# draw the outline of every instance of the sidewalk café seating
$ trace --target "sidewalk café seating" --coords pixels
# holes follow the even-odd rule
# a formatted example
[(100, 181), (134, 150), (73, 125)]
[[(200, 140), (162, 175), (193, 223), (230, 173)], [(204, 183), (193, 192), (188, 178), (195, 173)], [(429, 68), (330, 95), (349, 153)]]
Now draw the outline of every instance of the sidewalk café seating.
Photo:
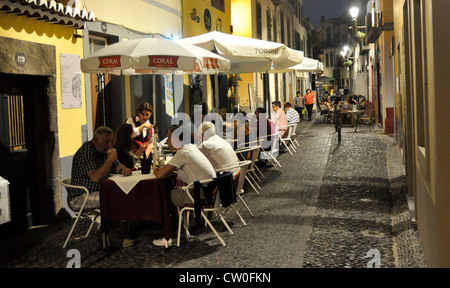
[(324, 104), (320, 104), (319, 107), (320, 114), (321, 118), (323, 121), (323, 122), (327, 122), (328, 118), (329, 118), (331, 113), (330, 112), (329, 108)]
[(299, 123), (300, 122), (295, 122), (291, 124), (295, 124), (294, 125), (292, 132), (291, 137), (293, 141), (293, 145), (295, 141), (296, 146), (295, 144), (294, 147), (297, 148), (299, 147), (299, 144), (296, 139), (296, 135), (297, 127)]
[(279, 145), (280, 137), (279, 133), (274, 133), (276, 134), (266, 135), (264, 136), (259, 138), (259, 141), (262, 141), (265, 137), (267, 140), (270, 136), (272, 140), (272, 142), (271, 149), (265, 150), (266, 149), (262, 146), (261, 145), (261, 150), (262, 150), (260, 154), (271, 163), (276, 170), (279, 170), (277, 166), (277, 164), (280, 168), (282, 167), (277, 158), (279, 151)]
[[(244, 200), (241, 195), (244, 194), (243, 188), (248, 170), (252, 162), (251, 160), (246, 160), (244, 161), (239, 161), (239, 166), (240, 170), (235, 176), (235, 180), (234, 178), (236, 189), (236, 195), (240, 200), (249, 212), (253, 218), (254, 215)], [(216, 172), (220, 172), (230, 170), (235, 168), (236, 167), (233, 167), (229, 168), (216, 170)], [(247, 224), (240, 215), (238, 212), (238, 216), (240, 217), (240, 219), (244, 226), (248, 225)], [(235, 209), (234, 204), (231, 205), (234, 211)]]
[[(79, 209), (75, 209), (69, 206), (69, 208), (76, 214), (76, 218), (64, 243), (63, 248), (65, 248), (68, 242), (71, 237), (76, 226), (80, 218), (86, 216), (90, 218), (92, 222), (87, 232), (84, 236), (78, 238), (84, 238), (88, 237), (92, 228), (98, 217), (100, 217), (100, 209), (85, 209), (85, 206), (90, 194), (88, 189), (86, 187), (80, 186), (71, 185), (71, 178), (68, 178), (61, 181), (62, 186), (66, 187), (67, 195), (71, 194), (70, 193), (69, 189), (74, 189), (83, 190), (86, 195), (82, 204)], [(103, 246), (105, 247), (106, 243), (105, 242), (107, 238), (104, 234), (103, 237)], [(101, 228), (99, 224), (98, 229)]]
[[(261, 188), (255, 179), (255, 178), (260, 182), (262, 181), (260, 179), (255, 172), (256, 162), (258, 159), (261, 147), (258, 145), (253, 147), (238, 149), (235, 151), (238, 157), (242, 160), (250, 160), (251, 162), (247, 172), (246, 178), (249, 183), (253, 188), (258, 195), (259, 193), (257, 189), (261, 190)], [(255, 177), (252, 176), (252, 172)], [(254, 187), (256, 186), (258, 189)]]
[(367, 112), (369, 113), (358, 118), (357, 123), (356, 121), (355, 130), (353, 131), (357, 131), (357, 128), (361, 121), (365, 121), (369, 127), (370, 131), (372, 131), (372, 127), (375, 123), (375, 111), (374, 109)]
[[(184, 226), (186, 233), (186, 237), (189, 238), (189, 212), (194, 211), (197, 217), (202, 217), (224, 247), (227, 245), (211, 223), (205, 213), (212, 212), (217, 215), (232, 236), (234, 234), (222, 215), (221, 210), (236, 202), (236, 193), (232, 173), (227, 171), (222, 173), (218, 171), (217, 176), (218, 177), (190, 183), (184, 187), (183, 186), (185, 192), (194, 204), (184, 206), (179, 213), (179, 217), (177, 246), (180, 246), (180, 242), (182, 222), (184, 218)], [(204, 205), (200, 204), (200, 189), (204, 189), (203, 190), (208, 203)], [(193, 191), (194, 195), (191, 195), (191, 190)], [(235, 209), (235, 213), (239, 213)], [(186, 213), (186, 217), (182, 216)]]
[(294, 126), (294, 124), (290, 124), (285, 126), (281, 126), (278, 128), (287, 128), (288, 134), (283, 138), (280, 132), (280, 137), (281, 141), (280, 141), (288, 150), (291, 155), (293, 155), (291, 148), (296, 154), (296, 152), (292, 139), (292, 133)]

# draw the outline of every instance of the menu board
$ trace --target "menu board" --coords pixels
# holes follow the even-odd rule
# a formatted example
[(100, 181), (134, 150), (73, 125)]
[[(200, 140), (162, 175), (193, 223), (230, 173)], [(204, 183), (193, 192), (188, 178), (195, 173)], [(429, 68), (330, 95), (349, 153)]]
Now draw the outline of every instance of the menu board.
[(62, 107), (63, 109), (72, 108), (82, 108), (82, 90), (81, 75), (80, 56), (78, 55), (67, 54), (61, 53), (60, 57), (61, 63), (61, 87)]

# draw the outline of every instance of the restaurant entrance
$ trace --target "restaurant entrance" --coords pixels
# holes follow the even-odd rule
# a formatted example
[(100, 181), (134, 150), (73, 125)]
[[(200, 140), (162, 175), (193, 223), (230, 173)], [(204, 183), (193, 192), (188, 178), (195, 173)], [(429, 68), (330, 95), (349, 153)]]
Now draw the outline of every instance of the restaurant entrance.
[(0, 74), (0, 129), (1, 161), (0, 176), (9, 181), (11, 221), (0, 226), (0, 236), (7, 235), (44, 222), (46, 211), (49, 207), (45, 203), (52, 199), (47, 198), (50, 189), (47, 185), (47, 171), (51, 169), (45, 167), (45, 151), (50, 147), (45, 147), (46, 141), (42, 139), (48, 138), (48, 131), (45, 127), (49, 122), (47, 89), (49, 82), (48, 77), (36, 76), (28, 76), (5, 74)]

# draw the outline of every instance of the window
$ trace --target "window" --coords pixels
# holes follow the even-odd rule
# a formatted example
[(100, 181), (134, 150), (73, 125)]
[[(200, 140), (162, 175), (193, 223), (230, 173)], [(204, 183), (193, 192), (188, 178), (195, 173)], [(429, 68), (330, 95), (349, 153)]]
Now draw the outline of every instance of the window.
[(291, 27), (289, 18), (286, 18), (287, 22), (287, 46), (290, 47), (291, 47)]
[(284, 26), (284, 15), (282, 11), (280, 15), (281, 33), (280, 31), (281, 35), (281, 43), (285, 44)]
[(258, 39), (262, 39), (262, 21), (261, 16), (262, 18), (261, 11), (261, 4), (258, 2), (256, 2), (256, 34), (258, 35), (256, 35)]
[(268, 41), (272, 41), (271, 32), (272, 34), (272, 26), (271, 13), (269, 9), (268, 8), (266, 12), (267, 20), (267, 39)]
[(273, 40), (274, 42), (278, 42), (277, 26), (277, 20), (276, 15), (274, 15), (273, 20), (273, 35), (274, 39)]
[(330, 67), (334, 67), (334, 54), (332, 51), (330, 54)]

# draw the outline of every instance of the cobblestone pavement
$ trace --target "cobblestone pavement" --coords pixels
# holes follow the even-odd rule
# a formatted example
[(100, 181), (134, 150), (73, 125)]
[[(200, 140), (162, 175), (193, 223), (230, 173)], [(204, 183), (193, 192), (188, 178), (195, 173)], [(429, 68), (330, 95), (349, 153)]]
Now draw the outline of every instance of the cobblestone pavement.
[[(230, 235), (220, 221), (214, 224), (227, 244), (224, 248), (208, 228), (198, 235), (183, 241), (181, 246), (167, 249), (154, 246), (151, 241), (162, 236), (161, 231), (146, 229), (136, 238), (136, 245), (128, 248), (103, 250), (95, 233), (86, 239), (71, 240), (65, 250), (61, 248), (73, 220), (69, 219), (61, 223), (29, 230), (15, 237), (1, 240), (1, 267), (65, 267), (70, 259), (67, 254), (70, 249), (77, 249), (81, 256), (81, 267), (90, 268), (102, 267), (109, 268), (123, 267), (180, 268), (214, 267), (235, 268), (366, 267), (369, 262), (379, 264), (381, 268), (400, 267), (425, 267), (423, 254), (416, 230), (410, 219), (406, 199), (406, 181), (398, 150), (393, 144), (393, 139), (377, 131), (369, 132), (368, 126), (355, 133), (352, 128), (343, 128), (343, 142), (339, 146), (332, 125), (315, 120), (301, 122), (297, 130), (300, 147), (294, 155), (284, 152), (277, 158), (282, 166), (279, 170), (269, 164), (262, 167), (264, 177), (259, 195), (246, 185), (244, 199), (256, 216), (251, 216), (241, 203), (236, 204), (248, 225), (244, 226), (232, 211), (225, 215), (235, 235)], [(75, 234), (80, 235), (88, 222), (82, 222)]]

